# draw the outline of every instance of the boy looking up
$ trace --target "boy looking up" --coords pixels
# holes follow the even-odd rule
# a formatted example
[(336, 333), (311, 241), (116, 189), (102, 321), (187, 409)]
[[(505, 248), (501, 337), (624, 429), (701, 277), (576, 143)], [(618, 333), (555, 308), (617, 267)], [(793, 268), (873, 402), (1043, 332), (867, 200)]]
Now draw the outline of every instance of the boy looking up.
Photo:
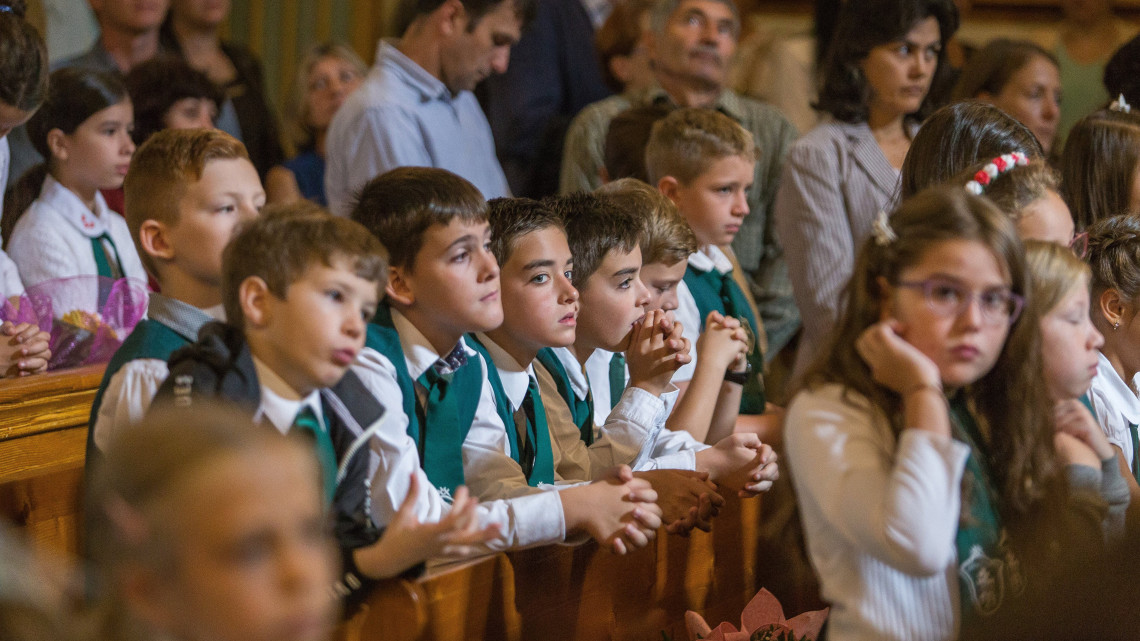
[(209, 320), (223, 317), (221, 284), (223, 251), (239, 222), (255, 217), (266, 201), (262, 185), (242, 143), (219, 130), (196, 129), (161, 131), (136, 150), (124, 182), (126, 220), (144, 267), (162, 291), (149, 294), (148, 317), (139, 323), (110, 360), (92, 408), (87, 452), (93, 462), (116, 430), (140, 422), (161, 383), (168, 376), (167, 360), (174, 351), (196, 341), (199, 329)]
[(464, 342), (464, 334), (492, 330), (503, 321), (498, 266), (489, 248), (490, 240), (486, 204), (477, 189), (465, 179), (441, 169), (406, 167), (389, 171), (366, 184), (352, 217), (363, 224), (388, 248), (390, 262), (385, 291), (386, 299), (370, 326), (361, 364), (385, 383), (373, 390), (377, 397), (403, 408), (407, 421), (405, 442), (386, 460), (391, 462), (388, 510), (402, 491), (399, 482), (421, 469), (436, 491), (427, 493), (418, 513), (430, 519), (461, 483), (510, 520), (505, 539), (512, 547), (562, 541), (568, 532), (584, 531), (617, 552), (646, 545), (660, 523), (655, 494), (646, 482), (632, 479), (628, 467), (605, 481), (553, 491), (533, 488), (518, 461), (521, 457), (497, 410), (486, 362)]
[[(651, 182), (676, 205), (696, 236), (699, 249), (689, 256), (685, 275), (678, 289), (677, 319), (686, 329), (686, 337), (695, 342), (710, 311), (737, 318), (747, 333), (751, 342), (745, 372), (727, 371), (724, 379), (743, 385), (739, 410), (741, 415), (759, 415), (764, 413), (766, 405), (762, 380), (763, 360), (761, 338), (764, 332), (743, 290), (733, 277), (729, 246), (749, 211), (747, 193), (752, 185), (754, 164), (758, 152), (749, 133), (730, 118), (711, 109), (681, 109), (654, 124), (646, 152), (647, 171)], [(686, 387), (701, 357), (699, 352), (694, 354), (693, 367), (679, 373), (678, 386)], [(759, 430), (762, 426), (759, 421), (745, 421), (744, 429)]]

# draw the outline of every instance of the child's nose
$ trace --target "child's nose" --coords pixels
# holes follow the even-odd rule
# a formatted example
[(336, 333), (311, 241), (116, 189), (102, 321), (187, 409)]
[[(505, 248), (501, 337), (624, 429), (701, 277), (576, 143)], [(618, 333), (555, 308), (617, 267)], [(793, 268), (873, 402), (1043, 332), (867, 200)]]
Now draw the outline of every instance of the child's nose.
[(650, 294), (648, 289), (641, 280), (640, 277), (634, 280), (637, 293), (637, 307), (647, 308), (650, 302)]

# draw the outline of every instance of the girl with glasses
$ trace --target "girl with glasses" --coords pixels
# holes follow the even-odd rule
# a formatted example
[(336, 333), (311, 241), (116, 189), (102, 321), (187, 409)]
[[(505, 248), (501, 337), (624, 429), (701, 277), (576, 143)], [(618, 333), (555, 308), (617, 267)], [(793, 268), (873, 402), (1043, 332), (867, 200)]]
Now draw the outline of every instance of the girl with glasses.
[[(819, 575), (823, 599), (831, 602), (830, 639), (950, 639), (971, 633), (1039, 580), (1048, 563), (1037, 563), (1029, 544), (1042, 541), (1036, 524), (1048, 521), (1054, 535), (1069, 531), (1052, 506), (1061, 504), (1063, 481), (1053, 443), (1052, 414), (1041, 370), (1040, 329), (1035, 310), (1023, 306), (1028, 282), (1023, 246), (1010, 219), (986, 200), (958, 188), (932, 188), (904, 203), (889, 219), (881, 217), (859, 255), (840, 321), (788, 409), (786, 441), (810, 556)], [(1096, 487), (1071, 485), (1064, 497), (1090, 507), (1080, 510), (1098, 540), (1104, 512)]]

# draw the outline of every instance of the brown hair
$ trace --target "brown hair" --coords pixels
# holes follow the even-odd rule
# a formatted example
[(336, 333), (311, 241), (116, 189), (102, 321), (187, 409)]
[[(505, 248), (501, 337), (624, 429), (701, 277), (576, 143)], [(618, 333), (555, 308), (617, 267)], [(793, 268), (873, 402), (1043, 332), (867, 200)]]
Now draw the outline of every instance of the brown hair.
[(653, 0), (621, 0), (615, 3), (610, 14), (598, 29), (595, 35), (595, 47), (598, 53), (601, 70), (606, 85), (615, 93), (624, 93), (625, 85), (614, 75), (609, 62), (616, 57), (627, 57), (632, 54), (642, 36), (643, 19), (653, 6)]
[(139, 230), (146, 220), (155, 220), (169, 227), (177, 226), (180, 218), (179, 206), (188, 186), (200, 180), (207, 164), (216, 160), (249, 159), (244, 144), (220, 130), (195, 129), (183, 130), (165, 129), (154, 134), (135, 151), (123, 184), (125, 205), (124, 216), (141, 259), (148, 272), (156, 278), (160, 277), (155, 263), (139, 242)]
[[(1123, 215), (1097, 220), (1088, 230), (1088, 252), (1086, 258), (1091, 270), (1091, 281), (1092, 297), (1094, 301), (1104, 292), (1110, 289), (1117, 291), (1124, 302), (1130, 306), (1135, 306), (1140, 292), (1140, 218)], [(1094, 319), (1099, 317), (1094, 313)]]
[(604, 165), (608, 179), (612, 181), (628, 177), (650, 182), (646, 166), (646, 149), (654, 124), (669, 114), (673, 109), (669, 106), (652, 104), (628, 109), (620, 113), (612, 119), (606, 132), (604, 144)]
[(325, 58), (335, 58), (347, 63), (362, 77), (367, 73), (367, 67), (357, 54), (348, 46), (335, 42), (325, 42), (313, 46), (308, 50), (297, 69), (288, 101), (286, 105), (287, 133), (297, 150), (302, 151), (313, 148), (315, 144), (316, 131), (308, 124), (309, 115), (309, 106), (307, 98), (309, 89), (309, 75), (316, 64)]
[(699, 248), (696, 236), (673, 202), (658, 190), (639, 180), (632, 178), (625, 178), (602, 186), (597, 192), (608, 197), (620, 207), (641, 217), (643, 223), (640, 243), (643, 265), (658, 263), (671, 266), (687, 258)]
[(1067, 136), (1060, 162), (1063, 196), (1073, 214), (1079, 229), (1085, 229), (1100, 219), (1127, 213), (1140, 213), (1130, 211), (1130, 196), (1140, 162), (1140, 115), (1106, 109), (1094, 112), (1076, 123)]
[(313, 214), (311, 204), (288, 205), (262, 215), (243, 226), (226, 248), (223, 255), (222, 295), (228, 323), (241, 328), (245, 325), (239, 297), (240, 286), (247, 278), (258, 277), (265, 281), (271, 294), (281, 299), (286, 298), (288, 288), (316, 264), (332, 267), (334, 261), (347, 260), (354, 275), (377, 284), (378, 294), (387, 280), (387, 268), (380, 243), (361, 225), (345, 218), (333, 216), (322, 208)]
[(415, 259), (422, 247), (424, 234), (433, 225), (449, 225), (454, 218), (469, 223), (485, 221), (487, 217), (487, 204), (478, 189), (467, 180), (446, 170), (426, 167), (400, 167), (375, 177), (364, 186), (352, 211), (352, 219), (360, 223), (379, 239), (388, 252), (388, 262), (394, 267), (414, 269)]
[(48, 89), (49, 60), (45, 44), (37, 29), (25, 20), (26, 0), (0, 0), (0, 24), (0, 102), (24, 112), (35, 110), (45, 99)]
[[(1024, 209), (1037, 200), (1046, 196), (1050, 191), (1059, 193), (1059, 181), (1057, 172), (1042, 159), (1033, 159), (1023, 166), (1017, 166), (1002, 173), (985, 186), (983, 195), (1015, 221), (1019, 220), (1024, 214)], [(966, 170), (950, 181), (951, 185), (966, 186), (975, 176), (992, 159), (987, 159)]]
[(952, 101), (978, 99), (983, 92), (996, 96), (1000, 94), (1013, 76), (1036, 58), (1043, 58), (1059, 70), (1059, 63), (1054, 55), (1031, 41), (1000, 38), (990, 41), (980, 50), (972, 54), (962, 70), (952, 93)]
[(542, 202), (527, 198), (496, 198), (488, 202), (488, 220), (491, 232), (491, 250), (500, 266), (504, 265), (510, 257), (519, 238), (528, 234), (552, 227), (564, 230), (563, 224), (559, 215)]
[(1055, 243), (1037, 240), (1025, 240), (1026, 260), (1031, 277), (1031, 304), (1035, 307), (1038, 318), (1044, 317), (1058, 305), (1064, 297), (1076, 288), (1089, 286), (1091, 271), (1089, 266), (1074, 254), (1072, 250)]
[(689, 108), (676, 110), (654, 124), (646, 149), (646, 168), (650, 184), (656, 184), (666, 176), (672, 176), (683, 184), (688, 184), (705, 172), (714, 161), (728, 157), (739, 156), (754, 162), (758, 156), (758, 151), (749, 132), (733, 119), (712, 109)]
[(551, 209), (559, 215), (563, 222), (574, 263), (572, 285), (580, 291), (611, 250), (627, 253), (639, 247), (642, 223), (640, 217), (621, 206), (609, 195), (583, 192), (561, 196), (547, 201)]
[[(882, 292), (880, 282), (896, 283), (903, 270), (918, 263), (935, 245), (952, 240), (973, 240), (987, 246), (1010, 277), (1012, 292), (1029, 299), (1029, 282), (1023, 246), (1010, 219), (986, 199), (970, 194), (960, 187), (930, 188), (902, 204), (889, 218), (896, 239), (882, 245), (873, 237), (864, 242), (845, 293), (847, 302), (824, 348), (803, 377), (809, 388), (831, 382), (845, 387), (846, 393), (864, 397), (873, 409), (885, 416), (896, 436), (905, 428), (900, 396), (875, 382), (867, 363), (859, 356), (854, 344), (862, 333), (880, 320)], [(979, 380), (962, 390), (980, 422), (990, 426), (989, 461), (1000, 462), (992, 466), (994, 485), (1000, 493), (1002, 514), (1010, 525), (1021, 525), (1042, 500), (1055, 474), (1051, 405), (1041, 372), (1040, 326), (1035, 307), (1029, 304), (1011, 328), (995, 366)]]

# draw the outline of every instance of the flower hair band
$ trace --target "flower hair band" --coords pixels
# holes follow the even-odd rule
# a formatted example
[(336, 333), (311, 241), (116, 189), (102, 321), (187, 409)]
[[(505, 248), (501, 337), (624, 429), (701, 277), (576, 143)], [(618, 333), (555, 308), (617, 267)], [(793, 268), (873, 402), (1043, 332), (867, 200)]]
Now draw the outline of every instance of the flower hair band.
[(996, 157), (975, 174), (973, 179), (965, 185), (966, 190), (975, 195), (982, 195), (992, 180), (1015, 167), (1028, 164), (1028, 159), (1024, 153), (1018, 152), (1013, 152)]
[(1131, 107), (1121, 92), (1116, 100), (1111, 103), (1109, 107), (1109, 111), (1115, 111), (1125, 113), (1130, 113)]
[(885, 247), (897, 239), (897, 235), (891, 227), (888, 214), (885, 210), (880, 210), (876, 216), (875, 220), (872, 227), (872, 234), (877, 245)]

